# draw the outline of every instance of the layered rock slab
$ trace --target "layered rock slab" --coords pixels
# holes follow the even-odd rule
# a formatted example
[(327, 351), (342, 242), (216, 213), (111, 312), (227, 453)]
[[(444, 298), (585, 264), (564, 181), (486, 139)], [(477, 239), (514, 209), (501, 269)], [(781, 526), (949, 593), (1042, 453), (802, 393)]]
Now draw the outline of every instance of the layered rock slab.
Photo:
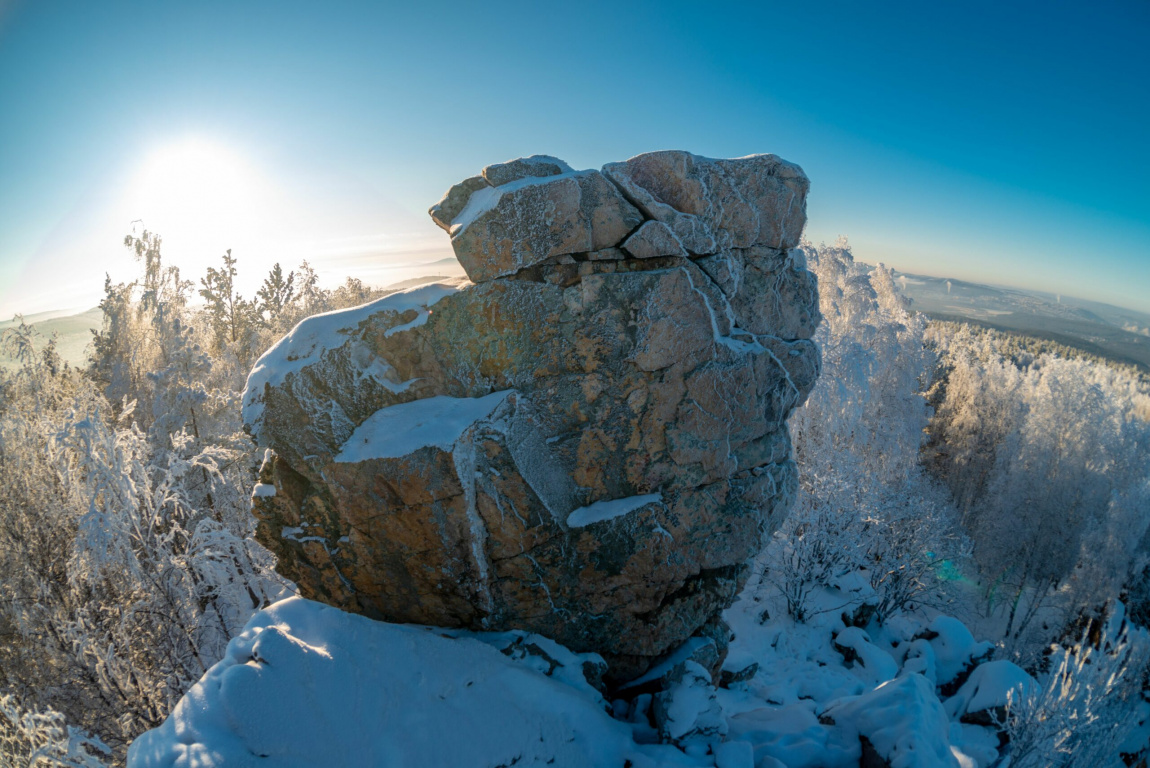
[[(269, 448), (254, 501), (259, 538), (279, 555), (279, 568), (310, 598), (382, 619), (481, 629), (527, 629), (608, 658), (615, 680), (635, 675), (696, 632), (707, 632), (746, 579), (746, 562), (784, 517), (797, 481), (784, 420), (813, 387), (820, 360), (810, 337), (819, 321), (815, 283), (796, 251), (756, 242), (794, 225), (763, 223), (804, 207), (805, 176), (773, 156), (714, 162), (681, 153), (687, 160), (657, 166), (684, 169), (683, 185), (695, 184), (702, 166), (726, 180), (723, 194), (755, 200), (752, 214), (724, 217), (669, 193), (670, 181), (648, 195), (680, 216), (657, 219), (632, 202), (640, 173), (630, 178), (631, 192), (608, 173), (575, 172), (555, 158), (535, 157), (493, 166), (451, 190), (431, 214), (449, 233), (471, 280), (422, 286), (343, 313), (308, 318), (260, 360), (249, 379), (244, 415), (260, 445)], [(779, 213), (750, 192), (791, 183), (801, 193)], [(703, 255), (684, 244), (674, 228), (704, 230), (715, 244)]]
[[(644, 221), (639, 211), (624, 199), (618, 188), (597, 171), (566, 172), (538, 177), (519, 173), (550, 171), (553, 166), (533, 163), (525, 164), (510, 176), (514, 179), (499, 186), (481, 186), (470, 193), (465, 204), (449, 225), (453, 246), (471, 279), (478, 282), (508, 275), (558, 256), (594, 251), (617, 245)], [(459, 198), (461, 193), (453, 188), (447, 199)], [(438, 209), (455, 210), (445, 202)], [(490, 174), (495, 178), (506, 178), (507, 174)], [(470, 189), (474, 182), (468, 181), (464, 190)], [(484, 181), (489, 177), (485, 168)]]

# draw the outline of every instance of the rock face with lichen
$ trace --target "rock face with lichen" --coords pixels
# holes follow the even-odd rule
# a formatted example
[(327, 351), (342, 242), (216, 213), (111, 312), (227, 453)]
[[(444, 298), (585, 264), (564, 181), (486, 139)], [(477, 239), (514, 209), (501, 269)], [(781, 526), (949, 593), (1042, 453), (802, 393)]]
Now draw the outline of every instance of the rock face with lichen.
[(423, 285), (355, 309), (308, 318), (260, 359), (248, 380), (243, 417), (266, 454), (253, 500), (259, 539), (279, 556), (278, 568), (310, 598), (380, 619), (476, 629), (524, 629), (546, 635), (577, 651), (601, 652), (615, 681), (637, 675), (695, 634), (726, 643), (719, 615), (745, 582), (748, 560), (785, 516), (797, 483), (785, 419), (813, 387), (820, 361), (811, 336), (819, 320), (816, 283), (798, 250), (809, 183), (801, 169), (770, 154), (718, 161), (671, 150), (646, 154), (593, 171), (575, 171), (557, 158), (535, 156), (495, 165), (453, 187), (431, 211), (471, 280)]

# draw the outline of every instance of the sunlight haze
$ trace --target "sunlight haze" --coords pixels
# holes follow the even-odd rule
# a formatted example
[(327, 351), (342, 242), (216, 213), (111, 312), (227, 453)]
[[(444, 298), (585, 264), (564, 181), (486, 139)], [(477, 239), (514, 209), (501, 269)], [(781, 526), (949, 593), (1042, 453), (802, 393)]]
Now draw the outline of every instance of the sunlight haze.
[(786, 1), (586, 0), (578, 3), (351, 0), (0, 0), (0, 767), (226, 768), (1148, 768), (1150, 752), (1150, 0)]
[(340, 2), (319, 7), (273, 3), (172, 5), (14, 2), (0, 16), (0, 102), (7, 117), (0, 127), (0, 315), (95, 305), (105, 276), (127, 281), (135, 268), (120, 243), (135, 223), (163, 235), (167, 255), (193, 280), (231, 247), (249, 287), (276, 261), (291, 269), (305, 258), (332, 281), (349, 274), (372, 281), (451, 256), (450, 243), (425, 214), (450, 184), (492, 162), (543, 151), (584, 169), (652, 149), (681, 148), (716, 158), (771, 151), (803, 166), (812, 181), (807, 237), (816, 242), (848, 235), (859, 259), (911, 272), (1059, 292), (1150, 311), (1150, 155), (1140, 134), (1147, 121), (1145, 35), (1149, 13), (1144, 2), (1108, 2), (1088, 16), (1076, 4), (974, 4), (957, 10), (892, 3), (881, 16), (855, 4), (586, 4), (551, 17), (533, 5), (415, 7)]

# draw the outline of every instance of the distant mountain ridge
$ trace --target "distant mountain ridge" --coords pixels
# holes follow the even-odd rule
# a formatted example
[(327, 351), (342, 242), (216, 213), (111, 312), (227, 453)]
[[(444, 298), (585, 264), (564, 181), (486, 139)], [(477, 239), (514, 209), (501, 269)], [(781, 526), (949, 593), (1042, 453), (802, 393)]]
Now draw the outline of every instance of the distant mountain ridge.
[[(87, 349), (92, 339), (93, 331), (102, 328), (103, 316), (99, 306), (80, 312), (73, 309), (54, 310), (22, 316), (23, 321), (34, 328), (42, 336), (37, 349), (56, 333), (57, 339), (57, 350), (64, 361), (74, 366), (81, 366), (87, 364)], [(457, 276), (461, 269), (442, 269), (458, 264), (454, 256), (420, 265), (425, 269), (434, 272), (447, 272), (447, 275), (425, 274), (388, 284), (384, 290), (400, 290), (431, 280)], [(16, 362), (0, 351), (0, 369), (15, 367)], [(0, 335), (6, 330), (17, 326), (20, 322), (14, 318), (0, 323)]]
[[(1075, 297), (895, 271), (897, 285), (912, 302), (912, 307), (936, 319), (970, 323), (1055, 341), (1103, 357), (1150, 371), (1150, 314)], [(58, 333), (58, 348), (63, 359), (75, 366), (86, 362), (85, 350), (91, 339), (91, 329), (101, 328), (102, 316), (98, 307), (70, 315), (71, 310), (57, 310), (24, 316), (24, 321), (32, 325), (46, 338)], [(388, 285), (393, 289), (401, 289), (432, 278), (427, 275)], [(451, 257), (424, 265), (428, 267), (457, 262)], [(15, 319), (0, 322), (0, 333), (16, 324)], [(0, 354), (0, 368), (14, 364)]]
[(1122, 363), (1132, 364), (1150, 372), (1150, 314), (1075, 297), (895, 271), (896, 283), (905, 295), (912, 300), (912, 308), (937, 319), (971, 323), (1058, 342)]

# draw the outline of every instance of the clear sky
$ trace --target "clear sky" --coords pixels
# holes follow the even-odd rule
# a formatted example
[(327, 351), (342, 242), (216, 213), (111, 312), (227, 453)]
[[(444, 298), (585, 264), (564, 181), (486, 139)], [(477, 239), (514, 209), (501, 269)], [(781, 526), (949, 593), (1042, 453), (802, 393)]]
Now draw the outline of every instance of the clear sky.
[(471, 3), (119, 2), (111, 0), (0, 0), (0, 315), (96, 304), (106, 271), (116, 280), (131, 279), (137, 270), (120, 243), (136, 218), (165, 236), (165, 251), (192, 278), (231, 247), (251, 283), (277, 259), (288, 268), (306, 257), (331, 281), (352, 273), (378, 283), (403, 278), (407, 266), (451, 255), (449, 241), (425, 214), (447, 187), (489, 163), (534, 153), (556, 154), (576, 167), (592, 167), (654, 149), (679, 148), (714, 157), (771, 151), (803, 166), (812, 180), (807, 235), (815, 241), (849, 235), (858, 258), (908, 271), (1059, 292), (1150, 311), (1150, 4), (1145, 1), (956, 3), (686, 2)]

